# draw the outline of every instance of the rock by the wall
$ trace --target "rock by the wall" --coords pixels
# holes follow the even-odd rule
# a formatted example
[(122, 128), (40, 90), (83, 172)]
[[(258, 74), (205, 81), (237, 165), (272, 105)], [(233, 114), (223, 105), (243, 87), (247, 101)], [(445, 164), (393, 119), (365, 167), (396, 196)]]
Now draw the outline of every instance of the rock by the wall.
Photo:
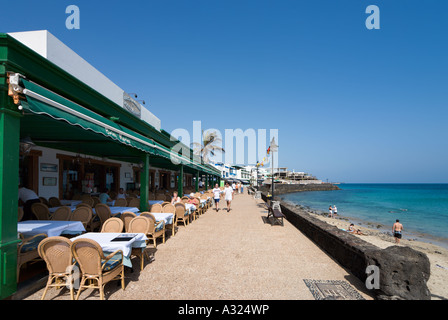
[[(309, 214), (285, 203), (281, 203), (281, 209), (287, 220), (291, 223), (354, 275), (364, 282), (367, 280), (368, 275), (366, 271), (369, 265), (376, 265), (379, 269), (379, 289), (372, 289), (377, 299), (402, 299), (423, 300), (430, 299), (430, 294), (427, 284), (430, 273), (430, 265), (429, 260), (425, 254), (408, 247), (393, 246), (386, 249), (382, 249), (323, 221), (313, 217)], [(262, 194), (263, 199), (266, 200), (266, 195)]]
[[(274, 184), (274, 191), (275, 195), (280, 194), (292, 193), (296, 192), (309, 191), (321, 191), (340, 190), (338, 186), (332, 184), (326, 183), (320, 184)], [(258, 189), (263, 192), (271, 192), (271, 185), (264, 185)]]

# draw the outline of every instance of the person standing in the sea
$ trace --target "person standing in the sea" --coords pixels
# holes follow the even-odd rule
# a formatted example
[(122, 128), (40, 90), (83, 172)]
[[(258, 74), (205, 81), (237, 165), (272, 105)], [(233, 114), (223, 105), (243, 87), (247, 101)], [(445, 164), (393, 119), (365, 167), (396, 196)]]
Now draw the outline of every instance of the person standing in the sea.
[(399, 219), (397, 219), (393, 226), (392, 230), (394, 235), (396, 245), (397, 244), (399, 244), (400, 240), (402, 237), (403, 226), (399, 221)]
[(333, 209), (331, 205), (329, 207), (329, 217), (333, 218)]
[(334, 204), (333, 206), (333, 215), (336, 216), (337, 216), (337, 208)]

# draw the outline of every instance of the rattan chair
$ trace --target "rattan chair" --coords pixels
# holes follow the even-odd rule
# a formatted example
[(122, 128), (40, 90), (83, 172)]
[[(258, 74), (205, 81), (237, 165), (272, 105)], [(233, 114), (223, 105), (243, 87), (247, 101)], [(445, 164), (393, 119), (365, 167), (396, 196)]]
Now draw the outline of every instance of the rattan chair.
[(95, 207), (95, 211), (98, 218), (99, 218), (100, 223), (101, 227), (108, 219), (112, 217), (111, 212), (111, 211), (108, 205), (100, 203), (98, 203)]
[(22, 219), (24, 215), (24, 212), (22, 207), (18, 207), (18, 221), (19, 223)]
[(162, 210), (163, 208), (161, 204), (155, 203), (157, 204), (153, 204), (151, 207), (150, 212), (163, 212)]
[(160, 205), (162, 205), (162, 209), (165, 205), (170, 204), (171, 204), (171, 202), (165, 201)]
[(50, 206), (50, 205), (47, 199), (43, 197), (39, 197), (40, 202), (48, 206), (49, 208)]
[(90, 205), (90, 207), (94, 207), (95, 202), (93, 198), (91, 197), (86, 197), (82, 198), (82, 203), (84, 203)]
[(127, 206), (127, 202), (126, 199), (122, 198), (118, 198), (120, 199), (116, 199), (114, 205), (114, 206), (119, 207), (125, 207)]
[(181, 221), (186, 227), (189, 223), (189, 215), (187, 210), (186, 209), (185, 204), (181, 203), (177, 203), (174, 205), (175, 209), (175, 213), (176, 227), (179, 221)]
[(92, 209), (92, 206), (89, 204), (85, 202), (81, 202), (83, 203), (80, 203), (76, 205), (76, 208), (83, 207), (87, 207)]
[(164, 206), (162, 210), (163, 213), (172, 213), (173, 215), (173, 220), (172, 224), (167, 224), (165, 227), (165, 229), (171, 229), (173, 235), (175, 234), (176, 220), (176, 210), (173, 204), (169, 203)]
[(37, 220), (49, 220), (50, 218), (50, 213), (48, 208), (45, 204), (39, 203), (34, 203), (33, 205), (32, 203), (31, 210), (32, 212), (35, 216)]
[(130, 199), (128, 203), (128, 207), (135, 207), (140, 208), (140, 199), (136, 198), (128, 198)]
[(114, 217), (112, 217), (108, 219), (103, 223), (101, 230), (102, 233), (108, 233), (106, 232), (113, 233), (122, 233), (123, 231), (124, 223), (120, 218)]
[(99, 203), (101, 203), (99, 197), (93, 196), (92, 197), (93, 203), (92, 207), (94, 207)]
[(141, 217), (145, 217), (149, 219), (150, 221), (150, 225), (149, 232), (147, 235), (148, 239), (153, 241), (153, 244), (156, 249), (157, 246), (157, 238), (162, 237), (163, 244), (164, 242), (165, 244), (165, 225), (164, 221), (157, 223), (156, 219), (155, 219), (154, 215), (149, 212), (144, 212), (140, 214)]
[(72, 242), (68, 238), (58, 236), (43, 239), (38, 246), (38, 254), (46, 263), (49, 274), (46, 286), (41, 299), (44, 300), (47, 290), (51, 287), (56, 287), (58, 288), (68, 283), (69, 287), (71, 300), (74, 300), (74, 293), (72, 273), (73, 261), (73, 257), (71, 251), (71, 246)]
[(188, 203), (189, 199), (189, 197), (183, 196), (181, 199), (182, 203)]
[[(126, 232), (133, 233), (142, 233), (146, 235), (146, 236), (150, 235), (151, 231), (151, 223), (150, 219), (144, 216), (138, 216), (134, 218), (129, 222), (128, 231)], [(144, 259), (146, 255), (147, 257), (147, 251), (146, 253), (145, 248), (132, 248), (132, 255), (138, 256), (140, 258), (141, 264), (141, 270), (145, 269), (144, 268)]]
[(90, 227), (90, 225), (92, 218), (93, 212), (92, 214), (92, 209), (86, 206), (80, 206), (75, 209), (72, 214), (70, 220), (73, 221), (81, 221), (84, 226), (86, 230)]
[(72, 214), (71, 208), (67, 206), (61, 206), (51, 215), (51, 219), (53, 220), (60, 221), (69, 221)]
[[(80, 286), (76, 296), (77, 301), (83, 288), (95, 288), (100, 290), (100, 299), (104, 301), (104, 287), (109, 281), (116, 280), (120, 280), (123, 291), (125, 287), (124, 275), (123, 256), (122, 250), (118, 250), (110, 254), (106, 258), (100, 245), (95, 240), (82, 238), (74, 241), (71, 246), (71, 252), (79, 265), (82, 275)], [(87, 280), (89, 280), (89, 284), (85, 284)]]
[(51, 207), (58, 207), (62, 206), (61, 202), (60, 201), (57, 197), (50, 197), (48, 200), (48, 205)]
[(39, 234), (26, 238), (20, 233), (18, 233), (19, 237), (22, 240), (18, 243), (17, 252), (17, 281), (19, 280), (20, 272), (21, 267), (26, 263), (40, 259), (38, 251), (38, 246), (40, 242), (48, 236), (45, 233)]
[(125, 232), (129, 232), (126, 230), (128, 230), (129, 224), (132, 219), (136, 217), (136, 214), (132, 212), (123, 212), (120, 217), (124, 223), (124, 226)]

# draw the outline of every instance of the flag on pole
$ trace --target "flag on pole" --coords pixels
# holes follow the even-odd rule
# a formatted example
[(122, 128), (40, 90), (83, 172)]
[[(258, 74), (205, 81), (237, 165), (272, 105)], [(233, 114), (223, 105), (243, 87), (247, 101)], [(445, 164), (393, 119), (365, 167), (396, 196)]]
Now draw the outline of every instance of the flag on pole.
[(270, 152), (270, 145), (269, 148), (268, 147), (267, 151), (268, 156)]

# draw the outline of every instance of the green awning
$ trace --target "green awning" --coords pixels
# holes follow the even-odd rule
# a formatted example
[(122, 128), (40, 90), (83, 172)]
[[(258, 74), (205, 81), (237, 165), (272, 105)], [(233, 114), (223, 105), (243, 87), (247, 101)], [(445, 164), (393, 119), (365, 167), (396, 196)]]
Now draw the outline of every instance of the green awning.
[(92, 133), (99, 134), (106, 141), (115, 141), (115, 142), (167, 160), (176, 159), (177, 163), (211, 174), (216, 174), (213, 169), (182, 156), (172, 151), (168, 148), (144, 136), (105, 117), (67, 99), (35, 83), (22, 78), (21, 80), (24, 87), (23, 93), (26, 97), (26, 101), (21, 101), (23, 108), (28, 112), (46, 118), (50, 118), (59, 121), (64, 122)]

